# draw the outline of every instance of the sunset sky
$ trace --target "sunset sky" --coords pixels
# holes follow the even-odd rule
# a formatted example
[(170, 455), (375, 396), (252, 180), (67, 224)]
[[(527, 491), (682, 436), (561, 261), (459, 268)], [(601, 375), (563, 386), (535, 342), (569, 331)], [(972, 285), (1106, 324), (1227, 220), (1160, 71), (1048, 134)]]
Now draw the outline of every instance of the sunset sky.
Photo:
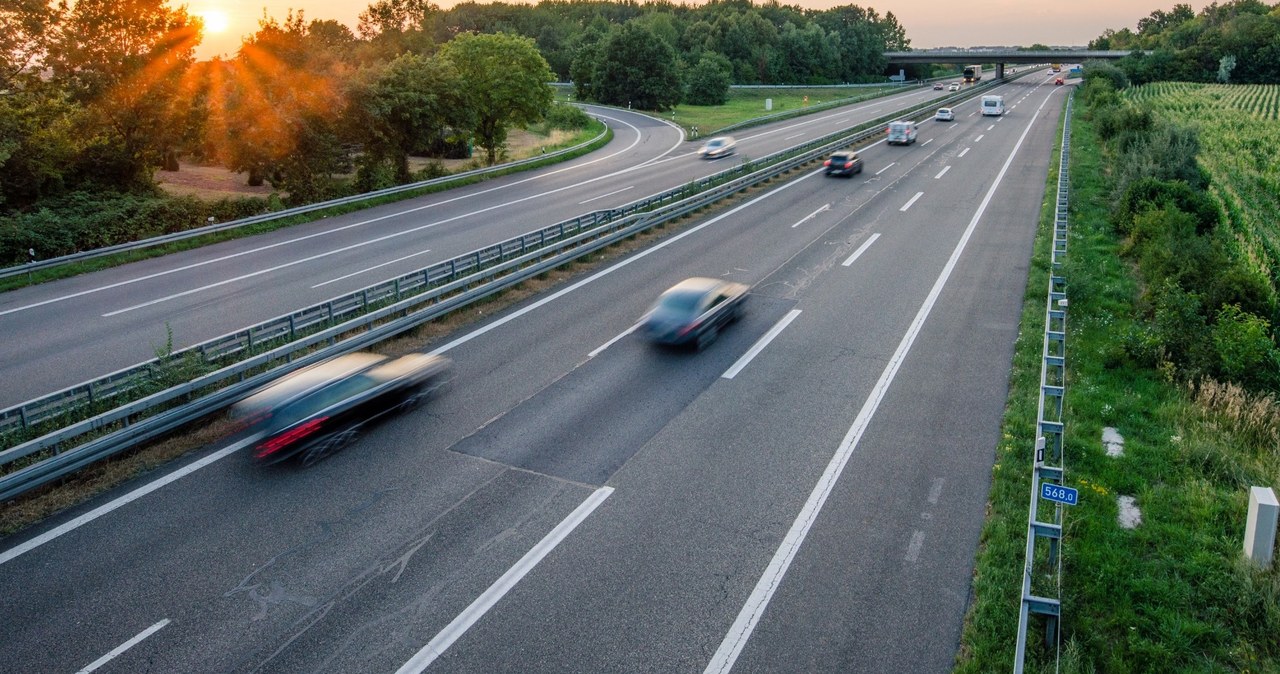
[[(855, 4), (876, 9), (881, 15), (892, 11), (905, 28), (913, 47), (1046, 44), (1051, 45), (1084, 45), (1108, 28), (1135, 28), (1138, 20), (1156, 9), (1170, 10), (1177, 0), (1080, 0), (1052, 3), (1017, 0), (977, 0), (942, 2), (935, 0), (901, 0), (860, 2), (856, 0), (781, 0), (785, 4), (820, 9), (843, 4)], [(282, 20), (290, 8), (303, 10), (307, 19), (335, 19), (355, 29), (358, 15), (369, 3), (358, 0), (187, 0), (191, 14), (203, 15), (208, 12), (211, 20), (225, 14), (228, 26), (221, 32), (208, 31), (196, 54), (200, 59), (220, 55), (234, 56), (242, 36), (254, 33), (265, 8), (269, 15)], [(1197, 12), (1209, 3), (1204, 0), (1189, 2)], [(451, 6), (450, 2), (441, 2), (442, 7)], [(212, 29), (214, 21), (206, 21)]]

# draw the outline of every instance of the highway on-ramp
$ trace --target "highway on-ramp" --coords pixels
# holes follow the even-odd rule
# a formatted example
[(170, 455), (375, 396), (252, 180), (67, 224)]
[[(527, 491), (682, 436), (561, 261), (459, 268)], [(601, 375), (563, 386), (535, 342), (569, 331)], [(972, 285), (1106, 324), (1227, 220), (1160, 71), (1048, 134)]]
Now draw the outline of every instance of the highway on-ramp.
[[(1061, 88), (1026, 81), (1005, 86), (1008, 117), (971, 117), (977, 102), (962, 104), (955, 124), (925, 122), (916, 146), (867, 148), (865, 173), (849, 180), (816, 173), (761, 189), (647, 248), (535, 298), (439, 345), (455, 362), (453, 382), (423, 407), (375, 426), (358, 443), (311, 468), (255, 469), (241, 450), (211, 448), (182, 476), (152, 475), (7, 541), (0, 547), (1, 669), (20, 671), (271, 671), (741, 671), (942, 672), (951, 669), (966, 605), (1031, 250), (1064, 95)], [(746, 316), (701, 353), (657, 349), (630, 330), (660, 290), (695, 274), (753, 284)]]

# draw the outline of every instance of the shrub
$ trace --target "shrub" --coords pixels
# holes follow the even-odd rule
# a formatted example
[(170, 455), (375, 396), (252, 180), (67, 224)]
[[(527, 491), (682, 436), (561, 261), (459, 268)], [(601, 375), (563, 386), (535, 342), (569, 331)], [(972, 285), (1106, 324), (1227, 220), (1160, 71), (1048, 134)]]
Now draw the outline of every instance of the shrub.
[(1185, 181), (1164, 180), (1156, 177), (1146, 176), (1128, 183), (1113, 212), (1112, 221), (1118, 231), (1127, 234), (1133, 230), (1135, 218), (1142, 213), (1155, 209), (1176, 209), (1188, 214), (1193, 218), (1195, 232), (1202, 235), (1209, 232), (1220, 222), (1221, 214), (1217, 206), (1206, 193), (1192, 189)]
[(557, 104), (552, 106), (546, 116), (546, 122), (549, 128), (573, 131), (584, 129), (590, 125), (591, 119), (585, 112), (576, 106), (564, 104)]
[(1220, 308), (1211, 334), (1216, 356), (1216, 373), (1255, 391), (1273, 385), (1280, 379), (1277, 375), (1280, 370), (1280, 356), (1272, 339), (1269, 334), (1270, 326), (1266, 320), (1244, 311), (1238, 305), (1227, 305)]

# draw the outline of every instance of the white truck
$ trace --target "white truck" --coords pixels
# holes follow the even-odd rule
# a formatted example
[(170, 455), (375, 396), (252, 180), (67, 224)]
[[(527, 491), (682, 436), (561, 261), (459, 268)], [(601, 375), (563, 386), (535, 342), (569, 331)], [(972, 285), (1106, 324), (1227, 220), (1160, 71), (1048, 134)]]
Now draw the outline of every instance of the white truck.
[(1000, 116), (1004, 114), (1005, 109), (1003, 96), (997, 95), (984, 95), (981, 100), (981, 112), (983, 116)]

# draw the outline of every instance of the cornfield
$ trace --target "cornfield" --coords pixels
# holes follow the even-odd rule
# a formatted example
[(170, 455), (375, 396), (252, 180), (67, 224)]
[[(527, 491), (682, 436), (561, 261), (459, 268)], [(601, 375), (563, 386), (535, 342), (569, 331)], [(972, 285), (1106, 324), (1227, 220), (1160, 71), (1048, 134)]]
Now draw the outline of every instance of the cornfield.
[(1229, 85), (1157, 82), (1127, 90), (1130, 100), (1149, 106), (1157, 115), (1173, 123), (1198, 127), (1200, 147), (1199, 164), (1210, 174), (1212, 194), (1222, 206), (1242, 251), (1252, 263), (1270, 279), (1274, 291), (1280, 279), (1280, 85)]

